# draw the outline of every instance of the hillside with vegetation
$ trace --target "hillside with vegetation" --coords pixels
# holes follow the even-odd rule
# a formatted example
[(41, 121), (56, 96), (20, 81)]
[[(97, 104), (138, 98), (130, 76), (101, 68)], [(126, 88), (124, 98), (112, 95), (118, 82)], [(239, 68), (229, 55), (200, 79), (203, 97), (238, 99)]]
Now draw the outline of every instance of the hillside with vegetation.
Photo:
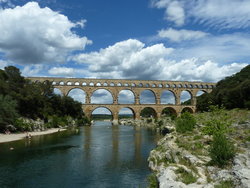
[(239, 72), (218, 82), (216, 88), (209, 94), (204, 94), (198, 98), (198, 106), (199, 113), (194, 114), (184, 113), (175, 119), (165, 118), (155, 121), (155, 126), (161, 131), (167, 133), (158, 143), (156, 148), (152, 150), (148, 159), (149, 163), (149, 167), (153, 170), (153, 174), (149, 177), (150, 187), (160, 187), (169, 188), (173, 187), (192, 188), (196, 187), (199, 188), (209, 187), (222, 188), (236, 188), (234, 187), (248, 188), (250, 184), (250, 90), (250, 64)]
[(9, 66), (2, 70), (0, 68), (0, 131), (3, 132), (7, 129), (10, 131), (31, 131), (35, 129), (44, 129), (52, 127), (56, 127), (65, 126), (73, 123), (78, 125), (82, 125), (88, 122), (85, 117), (81, 107), (81, 103), (75, 101), (71, 98), (66, 96), (60, 96), (53, 93), (53, 88), (51, 82), (41, 83), (33, 83), (22, 76), (18, 68), (13, 66)]
[(216, 87), (212, 92), (208, 94), (204, 94), (201, 96), (197, 98), (197, 107), (198, 111), (208, 111), (210, 105), (217, 105), (220, 107), (224, 107), (227, 109), (239, 108), (243, 108), (250, 109), (250, 65), (248, 65), (239, 72), (222, 80), (217, 83)]

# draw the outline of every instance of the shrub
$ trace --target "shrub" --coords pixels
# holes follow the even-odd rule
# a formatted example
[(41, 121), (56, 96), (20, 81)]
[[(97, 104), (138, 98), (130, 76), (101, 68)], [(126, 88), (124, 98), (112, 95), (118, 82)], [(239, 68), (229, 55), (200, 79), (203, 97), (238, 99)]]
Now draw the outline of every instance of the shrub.
[(184, 168), (180, 167), (174, 172), (181, 175), (180, 176), (181, 179), (180, 179), (183, 183), (188, 184), (194, 183), (198, 180), (197, 179), (195, 176), (194, 177), (192, 173), (185, 170)]
[(156, 176), (154, 173), (150, 175), (147, 177), (147, 179), (149, 186), (147, 187), (152, 188), (158, 188), (159, 186), (159, 184)]
[(230, 160), (234, 157), (235, 153), (235, 149), (233, 143), (227, 140), (227, 139), (224, 133), (219, 132), (213, 135), (213, 140), (210, 149), (211, 164), (221, 167), (225, 166), (229, 161)]
[(32, 131), (34, 130), (34, 126), (33, 124), (29, 122), (24, 120), (23, 118), (18, 118), (20, 119), (16, 119), (14, 123), (14, 125), (17, 130), (18, 131), (22, 131), (20, 132), (27, 131)]
[(9, 96), (6, 96), (0, 95), (0, 131), (4, 131), (7, 125), (12, 124), (13, 124), (18, 115), (16, 110), (17, 104), (18, 103)]
[(194, 129), (196, 122), (196, 121), (193, 115), (187, 112), (184, 113), (180, 116), (182, 117), (177, 118), (176, 123), (176, 131), (182, 133), (184, 133), (188, 131), (192, 131)]

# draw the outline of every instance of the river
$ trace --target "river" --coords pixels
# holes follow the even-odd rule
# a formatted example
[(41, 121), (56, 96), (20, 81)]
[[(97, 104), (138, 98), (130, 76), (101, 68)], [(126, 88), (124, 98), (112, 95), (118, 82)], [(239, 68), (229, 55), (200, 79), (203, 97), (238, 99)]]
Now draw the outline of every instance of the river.
[[(28, 139), (0, 144), (0, 188), (28, 188), (32, 187), (37, 188), (76, 188), (80, 187), (93, 188), (100, 188), (143, 187), (147, 187), (147, 177), (150, 173), (148, 166), (147, 160), (150, 151), (155, 147), (159, 137), (155, 132), (142, 128), (137, 128), (130, 126), (115, 126), (107, 121), (98, 121), (90, 127), (85, 127), (75, 130), (69, 130), (56, 133), (49, 135), (38, 136)], [(11, 147), (15, 149), (10, 150)]]

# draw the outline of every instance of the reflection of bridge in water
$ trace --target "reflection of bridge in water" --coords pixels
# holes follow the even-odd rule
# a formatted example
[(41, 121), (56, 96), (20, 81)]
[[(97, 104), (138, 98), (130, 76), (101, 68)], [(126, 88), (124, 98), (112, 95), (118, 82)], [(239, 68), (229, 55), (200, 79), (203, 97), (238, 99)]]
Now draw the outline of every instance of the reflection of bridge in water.
[[(72, 78), (64, 78), (42, 77), (29, 77), (29, 79), (34, 82), (41, 82), (50, 81), (55, 88), (60, 89), (63, 95), (68, 95), (70, 91), (77, 88), (82, 90), (85, 92), (86, 96), (85, 104), (82, 105), (83, 111), (87, 117), (91, 117), (92, 112), (99, 107), (103, 107), (109, 110), (113, 116), (113, 120), (118, 120), (118, 116), (119, 112), (122, 108), (129, 108), (133, 113), (135, 119), (138, 120), (140, 119), (140, 114), (143, 109), (147, 107), (151, 108), (155, 111), (156, 117), (160, 117), (164, 109), (168, 109), (172, 112), (178, 115), (184, 110), (187, 110), (193, 113), (196, 111), (196, 96), (199, 91), (207, 93), (211, 92), (214, 87), (215, 87), (215, 83), (201, 82), (175, 81), (166, 81), (140, 80), (130, 80), (108, 79), (94, 79)], [(95, 91), (100, 89), (104, 89), (108, 91), (112, 95), (113, 99), (113, 104), (95, 104), (91, 103), (91, 97)], [(128, 90), (132, 92), (134, 96), (134, 104), (119, 104), (118, 99), (119, 93), (124, 90)], [(146, 90), (150, 90), (154, 95), (155, 99), (155, 104), (140, 104), (140, 97), (141, 93)], [(175, 99), (175, 104), (161, 104), (161, 97), (162, 93), (167, 90), (171, 92)], [(187, 91), (191, 97), (191, 105), (182, 105), (180, 97), (183, 91)]]

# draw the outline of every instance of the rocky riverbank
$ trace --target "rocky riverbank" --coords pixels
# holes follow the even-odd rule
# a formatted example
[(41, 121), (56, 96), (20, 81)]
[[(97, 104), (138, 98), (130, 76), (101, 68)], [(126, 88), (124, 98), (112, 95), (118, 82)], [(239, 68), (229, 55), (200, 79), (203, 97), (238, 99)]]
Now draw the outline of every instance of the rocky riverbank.
[(244, 117), (239, 117), (233, 123), (234, 116), (239, 112), (229, 115), (230, 119), (229, 121), (232, 122), (231, 131), (228, 138), (233, 142), (236, 149), (236, 153), (233, 159), (229, 162), (230, 163), (222, 168), (215, 165), (210, 164), (211, 160), (209, 153), (213, 137), (203, 133), (203, 122), (210, 118), (203, 115), (196, 115), (198, 120), (197, 125), (193, 131), (184, 133), (180, 133), (176, 132), (176, 126), (174, 121), (167, 121), (167, 123), (163, 120), (163, 127), (170, 130), (170, 133), (164, 136), (158, 143), (157, 147), (153, 150), (152, 150), (148, 159), (150, 167), (156, 176), (160, 188), (171, 188), (175, 187), (182, 188), (207, 188), (218, 187), (216, 188), (225, 187), (229, 188), (232, 187), (240, 187), (245, 188), (250, 187), (250, 113), (246, 111)]

